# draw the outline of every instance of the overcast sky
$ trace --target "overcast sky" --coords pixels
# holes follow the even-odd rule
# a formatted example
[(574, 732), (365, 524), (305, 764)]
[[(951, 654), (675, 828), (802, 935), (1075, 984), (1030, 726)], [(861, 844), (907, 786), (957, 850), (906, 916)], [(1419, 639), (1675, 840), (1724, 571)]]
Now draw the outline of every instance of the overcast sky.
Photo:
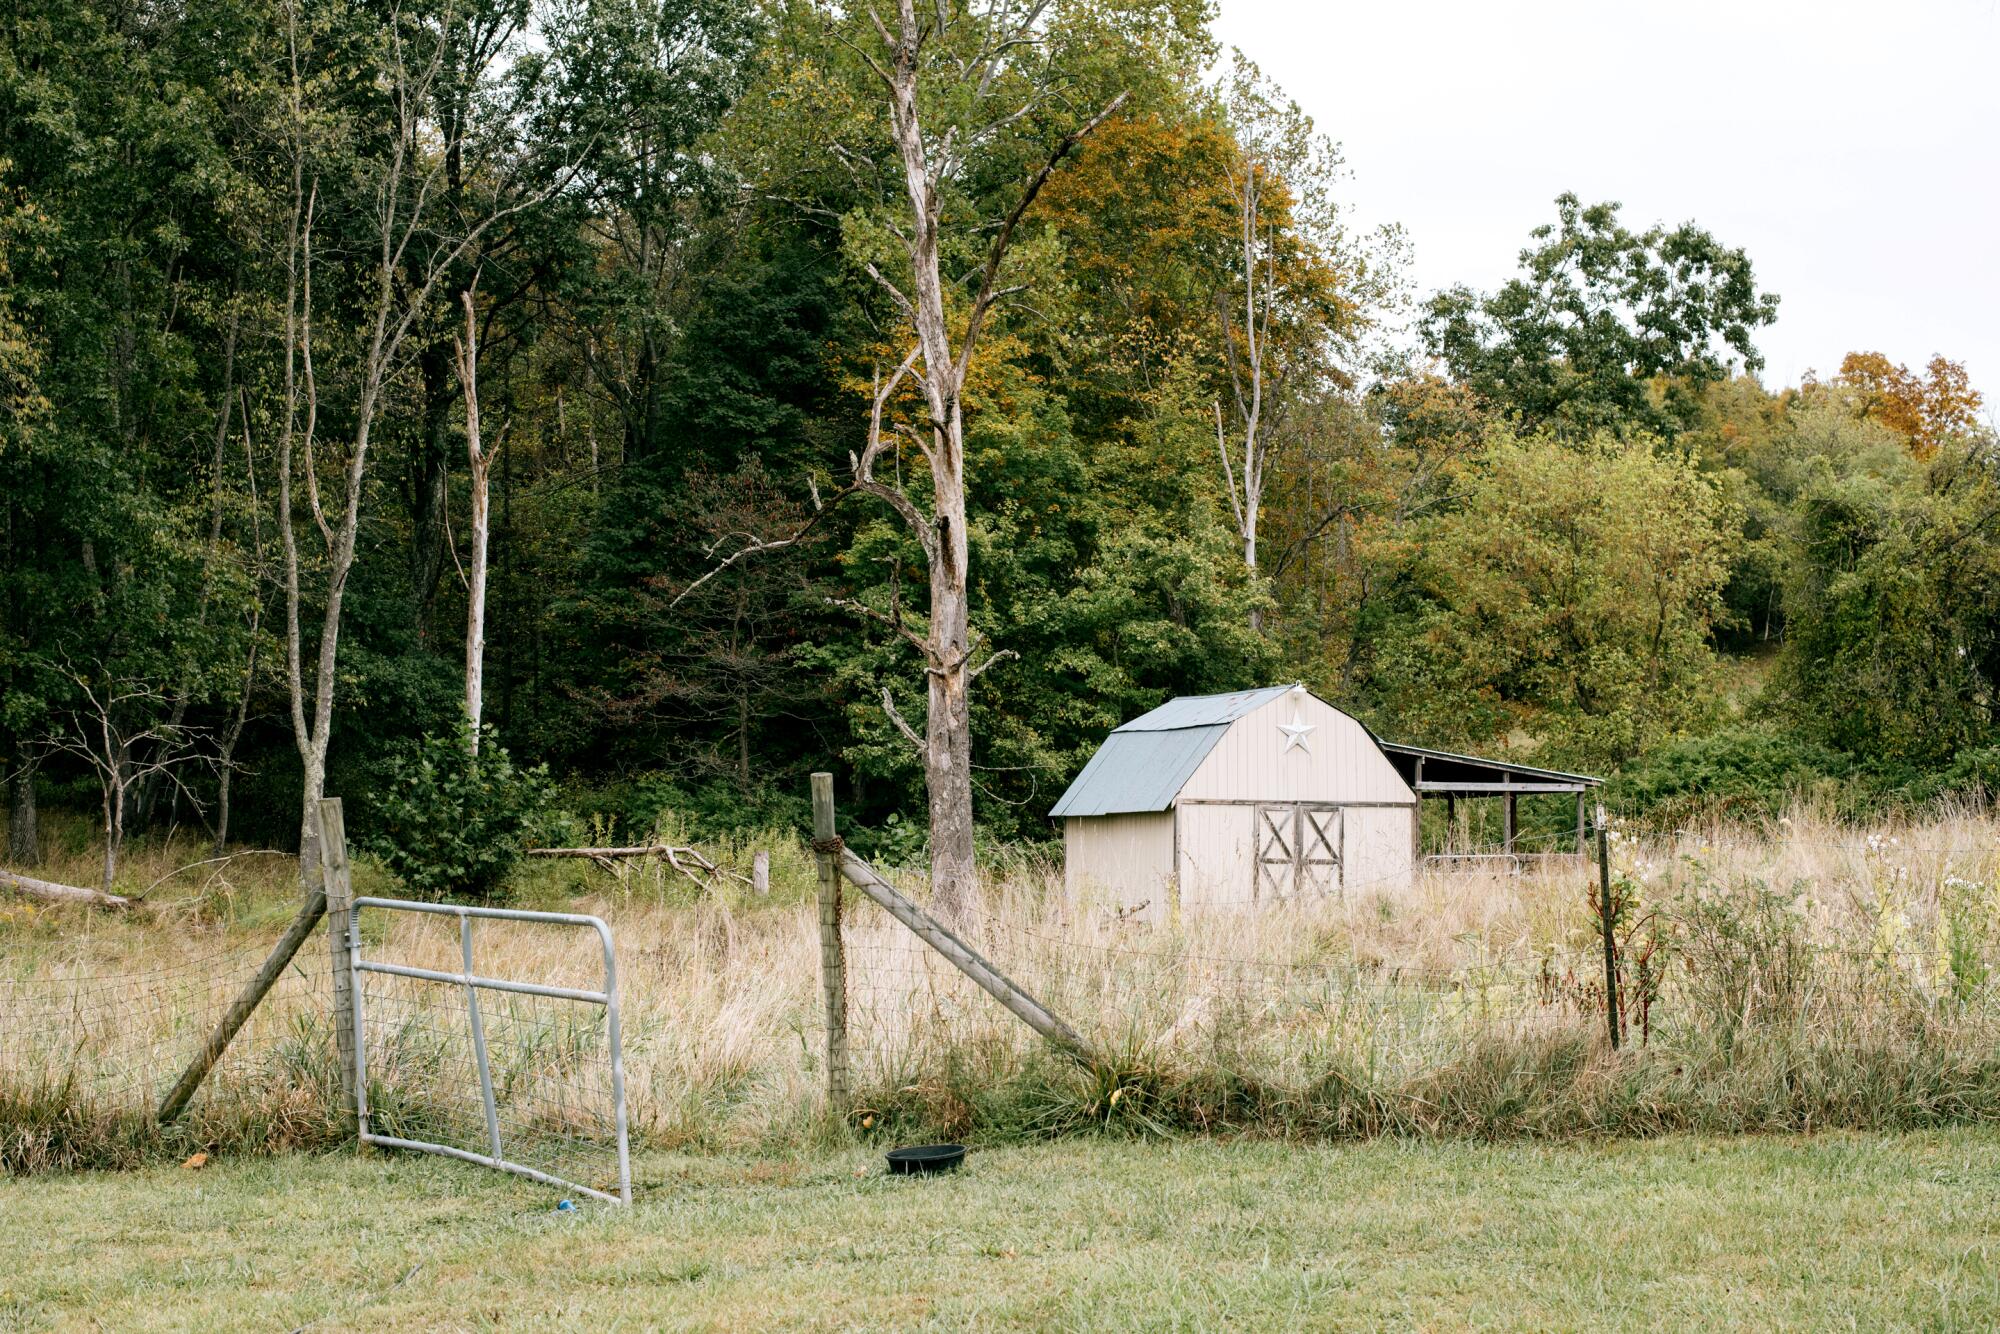
[(1352, 174), (1342, 190), (1359, 222), (1400, 221), (1414, 245), (1414, 277), (1420, 293), (1461, 281), (1489, 290), (1511, 275), (1530, 227), (1553, 219), (1556, 194), (1622, 201), (1628, 227), (1692, 220), (1750, 255), (1760, 287), (1783, 298), (1777, 323), (1761, 333), (1766, 385), (1794, 384), (1809, 367), (1831, 374), (1847, 350), (1878, 349), (1916, 369), (1936, 351), (1965, 363), (1991, 409), (2000, 398), (2000, 0), (1817, 0), (1486, 0), (1374, 0), (1368, 3), (1221, 0), (1220, 39), (1245, 51), (1343, 145)]

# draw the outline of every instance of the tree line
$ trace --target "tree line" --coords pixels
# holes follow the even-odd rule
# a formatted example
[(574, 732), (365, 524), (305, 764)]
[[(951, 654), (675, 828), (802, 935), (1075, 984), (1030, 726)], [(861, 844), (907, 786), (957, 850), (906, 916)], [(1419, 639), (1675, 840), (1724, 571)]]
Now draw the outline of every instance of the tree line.
[(127, 831), (201, 826), (213, 837), (297, 840), (310, 875), (316, 797), (489, 789), (496, 773), (638, 825), (669, 805), (714, 828), (796, 821), (806, 771), (839, 764), (863, 825), (912, 831), (947, 898), (970, 884), (978, 838), (1046, 837), (1045, 810), (1109, 727), (1171, 696), (1299, 679), (1394, 738), (1624, 773), (1655, 799), (1717, 784), (1837, 781), (1878, 796), (2000, 776), (1993, 693), (2000, 611), (1992, 431), (1962, 368), (1940, 356), (1919, 372), (1859, 350), (1822, 380), (1767, 390), (1755, 339), (1779, 311), (1745, 256), (1696, 224), (1636, 225), (1614, 204), (1561, 196), (1499, 291), (1411, 292), (1404, 236), (1351, 223), (1340, 149), (1243, 55), (1218, 51), (1203, 0), (909, 0), (862, 7), (805, 0), (23, 0), (0, 19), (0, 745), (14, 861), (35, 860), (38, 802), (98, 812), (108, 888)]

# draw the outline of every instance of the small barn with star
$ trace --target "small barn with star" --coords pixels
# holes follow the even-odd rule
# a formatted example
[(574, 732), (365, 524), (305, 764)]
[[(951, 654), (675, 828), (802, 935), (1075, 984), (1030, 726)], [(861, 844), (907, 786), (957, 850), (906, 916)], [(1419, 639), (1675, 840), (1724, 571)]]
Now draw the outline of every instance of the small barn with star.
[(1172, 910), (1231, 906), (1406, 887), (1421, 858), (1420, 797), (1497, 798), (1505, 811), (1503, 856), (1514, 858), (1515, 801), (1522, 794), (1575, 793), (1581, 851), (1582, 793), (1600, 779), (1382, 742), (1360, 722), (1296, 684), (1226, 694), (1175, 699), (1114, 730), (1049, 813), (1064, 823), (1065, 882), (1072, 895), (1092, 888), (1125, 913), (1157, 918)]
[(1331, 895), (1358, 887), (1407, 883), (1415, 866), (1418, 798), (1366, 727), (1299, 684), (1173, 700), (1113, 730), (1049, 814), (1064, 825), (1066, 884), (1074, 892), (1093, 885), (1126, 910), (1152, 916), (1171, 904), (1184, 909)]

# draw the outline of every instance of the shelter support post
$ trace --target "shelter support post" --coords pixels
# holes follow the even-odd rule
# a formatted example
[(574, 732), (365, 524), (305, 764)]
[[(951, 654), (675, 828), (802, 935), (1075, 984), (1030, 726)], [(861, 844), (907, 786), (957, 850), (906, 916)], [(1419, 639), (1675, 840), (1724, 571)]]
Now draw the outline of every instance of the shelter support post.
[(1412, 866), (1419, 869), (1424, 865), (1424, 855), (1422, 841), (1422, 810), (1423, 794), (1422, 790), (1424, 761), (1422, 755), (1415, 758), (1411, 785), (1411, 789), (1415, 799), (1411, 808), (1412, 836)]

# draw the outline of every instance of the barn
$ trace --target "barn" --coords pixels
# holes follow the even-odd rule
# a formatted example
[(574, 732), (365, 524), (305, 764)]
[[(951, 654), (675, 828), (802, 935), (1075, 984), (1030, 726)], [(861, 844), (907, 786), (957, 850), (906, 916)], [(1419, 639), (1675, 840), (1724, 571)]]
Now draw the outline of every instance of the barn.
[(1600, 779), (1381, 742), (1361, 723), (1298, 685), (1280, 685), (1228, 694), (1175, 699), (1113, 730), (1049, 813), (1063, 822), (1066, 886), (1073, 895), (1091, 887), (1125, 911), (1155, 918), (1173, 912), (1406, 886), (1422, 853), (1420, 799), (1500, 798), (1505, 808), (1505, 855), (1513, 856), (1515, 799), (1523, 794), (1577, 793), (1579, 853), (1583, 792)]

